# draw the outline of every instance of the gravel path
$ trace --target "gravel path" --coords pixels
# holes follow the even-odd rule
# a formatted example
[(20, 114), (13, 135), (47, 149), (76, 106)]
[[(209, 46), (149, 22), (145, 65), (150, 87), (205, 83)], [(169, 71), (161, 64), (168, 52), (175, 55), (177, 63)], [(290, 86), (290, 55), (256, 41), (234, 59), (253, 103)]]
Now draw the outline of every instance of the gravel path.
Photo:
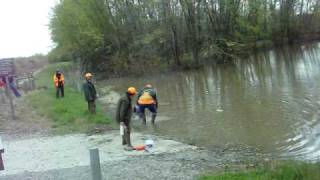
[[(234, 154), (223, 155), (211, 152), (201, 150), (191, 151), (189, 150), (176, 153), (150, 155), (131, 157), (124, 160), (117, 160), (104, 163), (101, 168), (103, 175), (103, 179), (118, 180), (118, 179), (139, 180), (143, 179), (148, 180), (162, 179), (173, 180), (179, 179), (183, 180), (196, 179), (199, 175), (205, 171), (211, 171), (212, 169), (216, 169), (226, 163), (226, 159), (232, 160), (235, 156)], [(89, 166), (75, 166), (77, 167), (45, 171), (41, 172), (25, 172), (18, 174), (0, 177), (0, 179), (13, 180), (19, 179), (56, 180), (86, 180), (91, 179), (91, 172)]]
[(99, 148), (100, 154), (100, 159), (104, 179), (194, 179), (205, 171), (210, 171), (218, 169), (226, 164), (239, 164), (250, 157), (256, 157), (256, 155), (249, 152), (247, 154), (234, 151), (211, 151), (203, 150), (194, 146), (184, 144), (174, 141), (150, 135), (146, 135), (138, 133), (133, 133), (132, 141), (136, 145), (143, 144), (144, 140), (151, 138), (155, 141), (155, 150), (153, 154), (141, 151), (133, 151), (129, 152), (122, 149), (121, 140), (118, 131), (111, 131), (105, 134), (88, 136), (84, 134), (75, 134), (62, 136), (46, 137), (42, 137), (18, 140), (4, 140), (3, 144), (5, 148), (4, 158), (5, 170), (0, 172), (0, 180), (4, 179), (9, 180), (39, 179), (47, 180), (49, 179), (74, 180), (86, 180), (91, 178), (89, 163), (89, 149), (94, 147)]

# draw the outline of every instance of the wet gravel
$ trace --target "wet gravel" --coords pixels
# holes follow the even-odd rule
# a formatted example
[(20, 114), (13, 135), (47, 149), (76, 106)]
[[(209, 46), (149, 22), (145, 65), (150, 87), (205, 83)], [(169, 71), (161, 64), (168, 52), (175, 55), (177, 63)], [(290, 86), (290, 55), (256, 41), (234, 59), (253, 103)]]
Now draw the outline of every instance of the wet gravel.
[[(104, 163), (101, 167), (103, 175), (103, 179), (168, 179), (194, 179), (203, 171), (212, 169), (220, 163), (221, 163), (221, 158), (217, 158), (217, 156), (213, 154), (209, 155), (209, 153), (200, 151), (196, 152), (189, 151), (185, 152), (168, 154), (163, 154), (144, 156), (135, 157), (120, 161), (115, 161)], [(25, 172), (20, 174), (3, 177), (0, 177), (1, 180), (35, 179), (52, 180), (86, 180), (91, 179), (91, 172), (89, 166), (81, 166), (72, 168), (53, 170), (42, 172)]]
[[(241, 155), (236, 152), (216, 152), (204, 150), (188, 150), (176, 153), (139, 156), (130, 157), (125, 160), (107, 162), (101, 165), (103, 179), (114, 180), (126, 179), (131, 180), (142, 180), (140, 179), (149, 180), (161, 179), (172, 180), (187, 180), (196, 179), (205, 172), (212, 172), (213, 170), (220, 171), (232, 165), (238, 168), (243, 167), (245, 161), (248, 162), (248, 157), (252, 157), (249, 152)], [(41, 172), (24, 172), (19, 174), (0, 177), (0, 180), (44, 180), (87, 180), (91, 179), (91, 173), (90, 166), (79, 166), (77, 167), (69, 168), (45, 171)]]

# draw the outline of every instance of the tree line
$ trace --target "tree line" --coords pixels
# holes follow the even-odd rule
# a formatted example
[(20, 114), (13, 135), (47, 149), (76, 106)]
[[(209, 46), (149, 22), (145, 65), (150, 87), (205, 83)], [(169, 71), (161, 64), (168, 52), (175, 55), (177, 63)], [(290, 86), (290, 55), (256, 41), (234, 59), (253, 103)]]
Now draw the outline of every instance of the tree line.
[(267, 47), (275, 44), (292, 43), (299, 40), (316, 39), (320, 37), (320, 0), (60, 0), (53, 10), (51, 15), (50, 26), (52, 38), (56, 45), (49, 55), (50, 59), (56, 61), (72, 60), (80, 64), (83, 70), (106, 71), (113, 74), (122, 74), (135, 71), (144, 72), (152, 69), (178, 67), (197, 67), (211, 62), (222, 61), (227, 61), (246, 53), (248, 49)]

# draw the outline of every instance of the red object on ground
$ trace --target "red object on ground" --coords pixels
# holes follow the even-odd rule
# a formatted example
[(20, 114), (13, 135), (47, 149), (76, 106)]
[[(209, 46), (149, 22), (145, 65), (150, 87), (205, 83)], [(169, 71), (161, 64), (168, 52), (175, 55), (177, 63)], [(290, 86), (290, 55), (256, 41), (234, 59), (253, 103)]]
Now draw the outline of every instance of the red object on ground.
[(137, 145), (139, 146), (135, 146), (134, 149), (138, 151), (140, 151), (145, 150), (145, 146), (143, 145)]

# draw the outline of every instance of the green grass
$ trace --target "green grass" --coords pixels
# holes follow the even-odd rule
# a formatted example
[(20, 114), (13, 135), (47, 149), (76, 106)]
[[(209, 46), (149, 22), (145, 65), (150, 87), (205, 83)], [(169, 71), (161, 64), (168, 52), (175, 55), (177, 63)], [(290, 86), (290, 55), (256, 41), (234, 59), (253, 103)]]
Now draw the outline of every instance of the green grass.
[(275, 165), (260, 167), (254, 169), (237, 172), (226, 172), (215, 174), (209, 174), (201, 176), (198, 180), (320, 180), (320, 163), (312, 164), (314, 163), (309, 163), (290, 161), (286, 161), (284, 162), (280, 162)]
[[(60, 63), (58, 64), (51, 64), (36, 76), (36, 81), (37, 87), (40, 87), (40, 90), (35, 91), (30, 94), (26, 97), (27, 101), (39, 114), (44, 116), (53, 121), (53, 127), (59, 132), (63, 133), (72, 131), (81, 132), (87, 132), (91, 128), (97, 125), (105, 125), (111, 123), (111, 119), (106, 115), (97, 103), (97, 113), (93, 115), (88, 112), (87, 107), (87, 103), (84, 98), (83, 94), (66, 85), (65, 90), (65, 98), (56, 99), (55, 94), (55, 89), (53, 83), (52, 76), (56, 69), (60, 69), (65, 72), (66, 72), (71, 65), (70, 63)], [(69, 79), (66, 77), (66, 81)]]

